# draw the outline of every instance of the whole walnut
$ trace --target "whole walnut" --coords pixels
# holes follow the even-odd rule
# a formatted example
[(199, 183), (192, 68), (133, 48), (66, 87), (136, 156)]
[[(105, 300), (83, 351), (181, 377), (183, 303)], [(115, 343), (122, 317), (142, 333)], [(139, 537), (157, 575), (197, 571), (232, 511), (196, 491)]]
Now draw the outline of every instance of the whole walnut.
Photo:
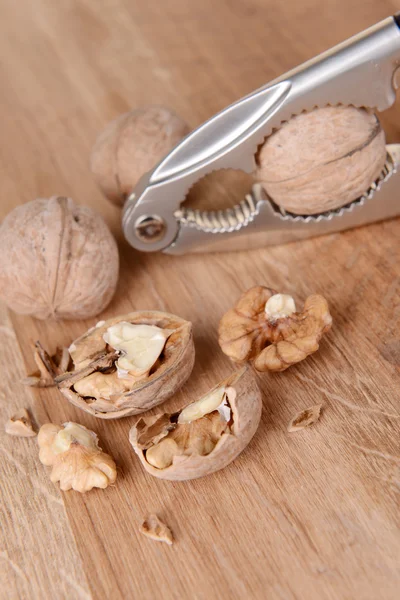
[(258, 152), (256, 177), (273, 201), (287, 211), (297, 214), (317, 214), (343, 206), (362, 196), (382, 172), (386, 159), (385, 135), (375, 114), (369, 111), (349, 106), (337, 106), (321, 108), (293, 117), (269, 137)]
[(103, 218), (88, 207), (76, 205), (70, 198), (54, 197), (48, 199), (38, 199), (15, 208), (4, 220), (0, 228), (0, 298), (15, 312), (34, 316), (40, 319), (85, 319), (98, 314), (108, 305), (115, 291), (118, 277), (119, 261), (117, 245)]
[(190, 130), (187, 124), (168, 108), (160, 106), (149, 106), (126, 113), (109, 123), (96, 141), (91, 154), (90, 168), (100, 187), (107, 198), (116, 205), (122, 206), (126, 199), (142, 176), (156, 165)]

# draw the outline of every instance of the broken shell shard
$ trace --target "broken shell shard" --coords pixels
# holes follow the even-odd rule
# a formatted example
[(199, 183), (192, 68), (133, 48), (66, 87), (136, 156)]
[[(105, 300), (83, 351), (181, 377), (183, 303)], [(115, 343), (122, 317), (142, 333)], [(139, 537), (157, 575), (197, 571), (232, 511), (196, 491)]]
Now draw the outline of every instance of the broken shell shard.
[[(130, 432), (130, 441), (146, 471), (159, 478), (170, 480), (187, 480), (205, 476), (223, 468), (233, 461), (248, 444), (256, 431), (260, 420), (262, 407), (261, 396), (254, 372), (249, 368), (245, 367), (219, 384), (200, 400), (189, 405), (177, 413), (139, 419)], [(217, 410), (222, 406), (226, 406), (226, 413)]]
[(146, 517), (141, 526), (139, 530), (141, 533), (152, 540), (166, 543), (169, 545), (173, 545), (173, 535), (171, 529), (164, 523), (155, 514), (151, 514)]
[(31, 419), (27, 410), (23, 408), (19, 410), (6, 422), (5, 426), (5, 430), (7, 434), (18, 437), (33, 437), (37, 435), (33, 428)]
[[(170, 397), (180, 388), (190, 375), (194, 362), (194, 348), (191, 323), (171, 314), (157, 311), (139, 311), (108, 320), (90, 330), (71, 344), (69, 349), (74, 366), (65, 374), (55, 379), (61, 392), (71, 403), (100, 418), (111, 419), (141, 413), (163, 402)], [(123, 359), (122, 368), (119, 362)]]

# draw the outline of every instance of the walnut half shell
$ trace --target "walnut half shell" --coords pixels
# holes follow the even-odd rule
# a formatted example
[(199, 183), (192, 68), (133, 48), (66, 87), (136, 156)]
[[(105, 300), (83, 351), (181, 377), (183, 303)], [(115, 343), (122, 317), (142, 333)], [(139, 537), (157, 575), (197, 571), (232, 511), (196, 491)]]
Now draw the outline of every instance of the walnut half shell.
[[(193, 368), (195, 354), (192, 333), (192, 324), (174, 315), (156, 311), (139, 311), (100, 322), (72, 343), (69, 349), (73, 364), (73, 368), (55, 379), (56, 384), (65, 397), (74, 405), (99, 418), (112, 419), (141, 413), (162, 403), (174, 394), (188, 378)], [(126, 352), (120, 348), (127, 348), (123, 344), (110, 346), (110, 332), (125, 325), (129, 329), (131, 325), (143, 325), (160, 331), (165, 334), (160, 354), (153, 365), (147, 370), (137, 370), (133, 373), (120, 369), (121, 357), (129, 365)]]
[(216, 386), (205, 396), (174, 414), (163, 414), (147, 418), (140, 418), (130, 432), (130, 441), (146, 471), (158, 478), (170, 480), (188, 480), (205, 476), (223, 468), (233, 461), (248, 444), (258, 428), (262, 408), (261, 393), (258, 387), (254, 372), (249, 368), (245, 367)]

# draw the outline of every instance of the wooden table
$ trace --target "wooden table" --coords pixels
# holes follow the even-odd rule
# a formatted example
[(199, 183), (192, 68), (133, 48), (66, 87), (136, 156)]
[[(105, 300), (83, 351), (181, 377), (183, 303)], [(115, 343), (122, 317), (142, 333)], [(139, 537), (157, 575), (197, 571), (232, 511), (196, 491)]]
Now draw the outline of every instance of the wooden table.
[[(18, 379), (33, 368), (32, 345), (37, 338), (48, 348), (67, 343), (97, 321), (46, 323), (0, 310), (2, 422), (19, 406), (31, 407), (38, 422), (76, 420), (95, 430), (120, 467), (116, 487), (83, 495), (72, 492), (63, 494), (49, 482), (47, 469), (38, 462), (36, 442), (0, 435), (1, 511), (0, 541), (1, 596), (5, 598), (185, 599), (352, 600), (387, 600), (399, 597), (400, 385), (399, 220), (290, 245), (242, 253), (176, 257), (140, 255), (128, 247), (121, 236), (119, 211), (104, 201), (88, 169), (88, 157), (96, 135), (109, 120), (137, 105), (156, 103), (168, 104), (195, 126), (221, 108), (293, 66), (398, 10), (396, 1), (318, 0), (219, 0), (147, 2), (143, 0), (35, 0), (2, 0), (0, 7), (0, 108), (1, 122), (0, 155), (1, 214), (30, 199), (61, 193), (100, 210), (118, 239), (122, 263), (118, 293), (102, 318), (136, 309), (159, 309), (174, 312), (194, 322), (197, 361), (191, 380), (168, 406), (175, 408), (196, 397), (233, 370), (230, 362), (218, 351), (216, 329), (220, 317), (245, 289), (259, 282), (293, 294), (299, 302), (314, 290), (326, 295), (332, 308), (335, 326), (316, 355), (285, 373), (260, 377), (264, 406), (261, 426), (252, 443), (233, 465), (210, 477), (187, 483), (161, 482), (144, 473), (126, 438), (134, 418), (105, 423), (73, 408), (56, 390), (32, 391), (21, 386)], [(138, 531), (142, 517), (154, 511), (172, 527), (177, 542), (171, 547), (147, 540)], [(316, 426), (293, 435), (286, 432), (287, 423), (299, 409), (323, 402), (323, 416)], [(400, 112), (396, 107), (381, 117), (389, 141), (400, 140)]]

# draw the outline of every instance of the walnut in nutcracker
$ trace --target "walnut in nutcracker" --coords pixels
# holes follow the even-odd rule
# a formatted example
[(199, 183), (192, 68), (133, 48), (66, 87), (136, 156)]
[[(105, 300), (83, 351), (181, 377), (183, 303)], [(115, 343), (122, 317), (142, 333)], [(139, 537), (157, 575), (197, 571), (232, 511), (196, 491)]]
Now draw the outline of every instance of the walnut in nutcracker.
[(262, 407), (261, 394), (254, 374), (251, 369), (245, 367), (220, 383), (201, 399), (188, 405), (174, 414), (161, 414), (153, 417), (141, 418), (130, 431), (130, 441), (146, 471), (158, 478), (170, 480), (187, 480), (205, 476), (223, 468), (233, 461), (248, 444), (256, 431), (260, 420)]
[(69, 349), (73, 365), (66, 373), (55, 378), (56, 384), (65, 397), (73, 404), (87, 412), (104, 419), (112, 419), (141, 413), (161, 403), (170, 397), (180, 388), (190, 375), (194, 362), (194, 348), (191, 323), (171, 314), (155, 311), (139, 311), (101, 322), (71, 344)]
[(368, 110), (351, 106), (328, 106), (295, 116), (270, 135), (260, 149), (256, 157), (257, 165), (255, 176), (275, 203), (288, 212), (304, 215), (321, 213), (349, 204), (364, 194), (382, 172), (386, 159), (385, 135), (375, 114)]
[(257, 371), (282, 371), (299, 362), (318, 350), (321, 337), (331, 328), (332, 320), (326, 299), (320, 295), (311, 295), (306, 300), (302, 311), (297, 311), (292, 297), (263, 286), (255, 286), (243, 294), (236, 305), (223, 316), (219, 326), (219, 344), (224, 353), (236, 362), (252, 361)]

